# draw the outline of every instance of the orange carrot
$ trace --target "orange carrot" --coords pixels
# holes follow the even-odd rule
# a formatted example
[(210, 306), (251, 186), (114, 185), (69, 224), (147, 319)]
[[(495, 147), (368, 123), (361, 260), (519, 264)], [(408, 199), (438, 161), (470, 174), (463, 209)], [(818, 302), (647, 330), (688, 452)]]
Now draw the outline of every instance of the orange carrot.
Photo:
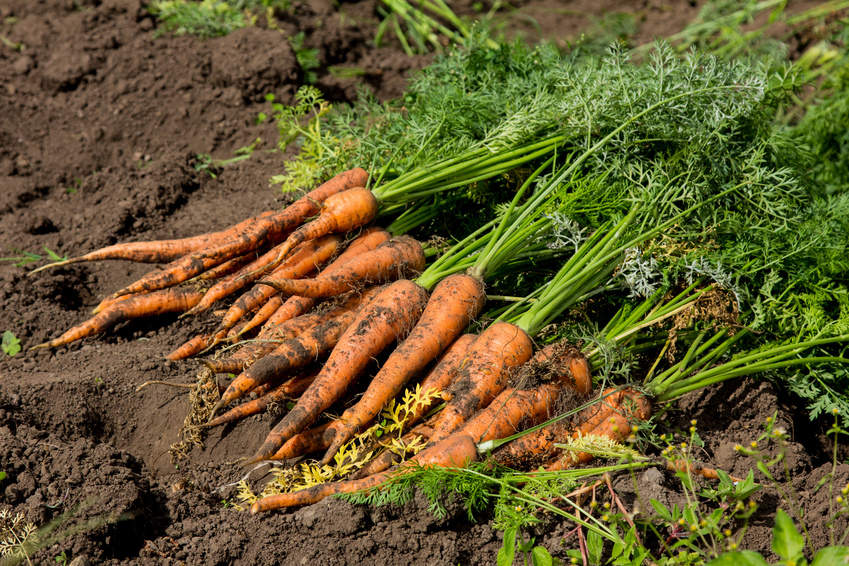
[[(327, 274), (331, 273), (347, 263), (351, 259), (374, 249), (391, 238), (390, 233), (383, 229), (375, 227), (365, 231), (351, 242), (345, 250), (331, 263), (325, 269), (322, 273)], [(257, 285), (250, 291), (238, 299), (223, 317), (221, 325), (226, 328), (235, 323), (248, 309), (248, 305), (264, 297), (268, 297), (277, 292), (274, 288), (262, 285)], [(270, 325), (279, 324), (283, 319), (284, 313), (281, 311), (268, 320)], [(314, 302), (305, 307), (307, 299), (301, 299), (293, 302), (303, 306), (305, 312), (311, 308)], [(285, 272), (275, 270), (276, 275), (283, 276)]]
[(256, 249), (266, 241), (275, 242), (302, 223), (304, 219), (317, 213), (322, 202), (332, 195), (352, 187), (361, 186), (366, 182), (368, 175), (364, 170), (357, 168), (338, 175), (299, 199), (282, 211), (255, 221), (249, 226), (225, 239), (214, 243), (193, 253), (184, 256), (170, 263), (163, 269), (152, 272), (141, 279), (115, 293), (116, 296), (165, 288), (180, 283), (230, 259), (235, 256), (244, 254)]
[[(327, 320), (331, 317), (332, 313), (311, 312), (289, 320), (276, 327), (274, 333), (270, 332), (261, 337), (257, 337), (254, 342), (245, 345), (238, 351), (230, 357), (210, 360), (200, 360), (208, 368), (218, 373), (234, 373), (250, 366), (259, 359), (273, 351), (287, 341), (300, 335)], [(231, 360), (235, 365), (230, 364)]]
[(116, 259), (146, 263), (164, 263), (172, 261), (211, 244), (216, 241), (228, 238), (244, 229), (260, 219), (273, 215), (275, 211), (266, 211), (254, 217), (244, 221), (226, 230), (180, 239), (122, 243), (106, 247), (81, 256), (42, 266), (31, 271), (29, 275), (45, 269), (74, 263), (83, 262)]
[(256, 259), (258, 255), (258, 251), (239, 256), (225, 262), (198, 275), (195, 279), (199, 280), (211, 280), (230, 275)]
[(468, 418), (491, 402), (506, 385), (512, 369), (528, 361), (531, 357), (533, 347), (530, 337), (519, 327), (503, 322), (496, 322), (488, 327), (478, 338), (461, 366), (460, 372), (449, 390), (452, 396), (435, 426), (431, 442), (435, 443), (441, 441), (461, 426)]
[(301, 367), (330, 351), (357, 317), (358, 309), (370, 302), (379, 290), (371, 289), (364, 294), (351, 297), (340, 306), (326, 314), (326, 321), (312, 327), (302, 334), (280, 344), (272, 353), (261, 358), (250, 366), (232, 382), (213, 409), (213, 413), (222, 407), (246, 394), (254, 388), (278, 376)]
[(466, 435), (454, 435), (435, 445), (422, 451), (393, 471), (375, 474), (358, 480), (320, 484), (303, 490), (275, 495), (258, 500), (250, 508), (251, 514), (283, 508), (312, 504), (332, 495), (377, 488), (380, 484), (396, 475), (405, 473), (418, 467), (441, 467), (464, 468), (471, 462), (477, 459), (476, 447), (472, 439)]
[[(288, 278), (300, 278), (315, 270), (335, 253), (343, 238), (337, 235), (329, 235), (305, 243), (298, 248), (292, 256), (275, 271)], [(273, 248), (235, 273), (208, 289), (200, 303), (185, 314), (194, 315), (205, 311), (215, 302), (245, 287), (261, 276), (265, 267), (276, 257), (276, 248)], [(246, 313), (259, 303), (254, 302), (246, 307), (242, 313)]]
[[(385, 450), (361, 468), (350, 475), (348, 479), (353, 480), (367, 477), (377, 473), (382, 472), (388, 469), (393, 465), (401, 461), (402, 456), (391, 450)], [(414, 427), (400, 438), (401, 442), (407, 448), (412, 442), (421, 440), (428, 441), (433, 431), (432, 423), (432, 419)]]
[(444, 350), (479, 314), (485, 302), (484, 286), (480, 280), (466, 274), (454, 274), (442, 280), (435, 288), (421, 317), (409, 337), (395, 349), (372, 380), (364, 394), (355, 405), (347, 409), (339, 419), (328, 429), (327, 434), (332, 443), (320, 463), (325, 464), (331, 460), (340, 447), (358, 433), (365, 424), (373, 420), (387, 403), (401, 392), (405, 385)]
[[(651, 414), (651, 405), (647, 398), (637, 391), (629, 388), (618, 391), (611, 389), (606, 390), (604, 394), (614, 393), (609, 395), (600, 404), (601, 410), (593, 414), (592, 418), (583, 422), (572, 435), (576, 438), (590, 434), (607, 438), (618, 441), (625, 439), (632, 431), (632, 424), (636, 421), (642, 421), (648, 419)], [(544, 467), (548, 470), (560, 470), (591, 461), (594, 457), (589, 453), (575, 452), (565, 458), (559, 457)]]
[(363, 285), (380, 283), (422, 271), (425, 261), (424, 253), (420, 243), (408, 236), (399, 236), (389, 241), (372, 251), (354, 258), (338, 269), (330, 273), (323, 273), (313, 279), (305, 280), (274, 278), (261, 279), (258, 283), (271, 286), (285, 294), (313, 297), (329, 297), (344, 293)]
[(360, 310), (351, 326), (347, 329), (330, 355), (316, 381), (304, 394), (293, 409), (274, 428), (251, 461), (256, 462), (274, 454), (284, 442), (308, 426), (325, 410), (338, 400), (374, 357), (395, 341), (403, 337), (415, 323), (425, 307), (427, 295), (423, 288), (407, 280), (399, 280), (387, 286), (365, 307)]
[(327, 442), (324, 438), (324, 432), (330, 423), (326, 423), (313, 428), (303, 431), (289, 439), (269, 460), (282, 460), (296, 457), (327, 448)]
[(190, 308), (200, 300), (202, 293), (192, 287), (179, 287), (142, 295), (112, 304), (90, 319), (70, 329), (59, 337), (49, 342), (32, 347), (31, 349), (61, 346), (88, 336), (103, 332), (124, 321), (140, 317), (157, 315), (174, 312), (183, 312)]
[[(261, 326), (274, 315), (284, 302), (283, 297), (278, 294), (275, 294), (266, 300), (266, 301), (253, 317), (244, 325), (237, 335), (240, 336), (256, 328)], [(256, 287), (249, 292), (252, 292), (260, 287)]]
[(329, 233), (343, 233), (369, 224), (376, 218), (379, 206), (376, 198), (371, 191), (360, 186), (330, 196), (323, 202), (319, 218), (302, 226), (291, 234), (280, 248), (274, 264), (281, 262), (298, 245), (302, 242), (322, 236)]
[[(225, 413), (207, 422), (204, 428), (210, 428), (234, 422), (264, 411), (272, 403), (281, 403), (300, 395), (315, 379), (317, 372), (309, 372), (303, 375), (296, 376), (281, 384), (268, 384), (258, 387), (254, 391), (258, 394), (257, 398), (237, 406)], [(268, 389), (259, 391), (264, 388)]]
[(203, 334), (194, 337), (164, 357), (173, 361), (184, 359), (193, 356), (207, 347), (207, 345), (212, 337), (212, 334)]

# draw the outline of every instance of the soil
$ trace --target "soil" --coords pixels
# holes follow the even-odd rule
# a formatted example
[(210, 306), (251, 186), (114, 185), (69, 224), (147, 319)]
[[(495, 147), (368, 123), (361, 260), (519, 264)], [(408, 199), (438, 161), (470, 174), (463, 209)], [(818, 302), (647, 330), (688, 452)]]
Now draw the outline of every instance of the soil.
[[(306, 47), (319, 49), (318, 87), (334, 102), (349, 102), (363, 86), (384, 100), (401, 94), (410, 72), (427, 64), (429, 56), (407, 57), (398, 45), (372, 46), (378, 20), (376, 0), (299, 2), (271, 28), (262, 16), (255, 26), (215, 40), (153, 35), (156, 24), (140, 0), (1, 0), (0, 33), (23, 52), (0, 44), (0, 244), (6, 257), (49, 249), (72, 257), (115, 242), (183, 237), (220, 229), (287, 201), (267, 180), (281, 171), (288, 154), (273, 151), (278, 134), (270, 121), (256, 123), (260, 112), (270, 113), (266, 93), (287, 104), (305, 75), (285, 37), (306, 31)], [(267, 414), (210, 435), (204, 449), (191, 449), (188, 459), (173, 464), (168, 452), (189, 409), (187, 390), (161, 386), (137, 387), (152, 379), (192, 384), (199, 368), (195, 362), (163, 362), (163, 355), (216, 323), (213, 313), (186, 319), (166, 317), (123, 324), (108, 333), (53, 350), (38, 350), (0, 358), (0, 491), (0, 506), (40, 526), (66, 512), (76, 529), (59, 533), (33, 557), (33, 564), (55, 564), (55, 557), (84, 557), (93, 564), (493, 564), (501, 542), (487, 515), (471, 523), (460, 505), (453, 505), (447, 518), (436, 520), (419, 498), (401, 508), (354, 506), (332, 498), (310, 507), (255, 517), (232, 508), (233, 484), (246, 474), (235, 461), (263, 439), (275, 420)], [(740, 477), (753, 465), (732, 447), (754, 441), (767, 417), (774, 415), (790, 434), (788, 461), (792, 482), (806, 508), (814, 546), (827, 546), (829, 493), (819, 485), (830, 472), (831, 443), (824, 422), (809, 422), (804, 407), (766, 382), (749, 380), (686, 396), (667, 416), (664, 427), (685, 430), (695, 418), (705, 444), (700, 459)], [(150, 266), (113, 262), (71, 265), (27, 277), (29, 268), (0, 262), (0, 331), (12, 331), (26, 348), (49, 340), (83, 319), (101, 299), (147, 272)], [(621, 4), (610, 0), (526, 0), (499, 14), (509, 31), (566, 42), (577, 40), (582, 29)], [(651, 0), (633, 3), (638, 41), (677, 31), (698, 12), (696, 2)], [(774, 508), (785, 504), (769, 487), (754, 498), (760, 503), (742, 546), (768, 553)], [(675, 476), (654, 467), (638, 475), (640, 494), (667, 503), (682, 500)], [(570, 524), (553, 520), (538, 528), (537, 541), (561, 558), (577, 544)], [(258, 149), (249, 159), (221, 168), (215, 178), (197, 168), (199, 153), (225, 159), (260, 138)], [(365, 68), (360, 78), (339, 78), (328, 71), (329, 66)], [(453, 6), (459, 14), (474, 15), (475, 2), (463, 0)], [(835, 481), (840, 487), (849, 479), (849, 466), (839, 465)], [(632, 490), (630, 481), (615, 481), (626, 503)]]

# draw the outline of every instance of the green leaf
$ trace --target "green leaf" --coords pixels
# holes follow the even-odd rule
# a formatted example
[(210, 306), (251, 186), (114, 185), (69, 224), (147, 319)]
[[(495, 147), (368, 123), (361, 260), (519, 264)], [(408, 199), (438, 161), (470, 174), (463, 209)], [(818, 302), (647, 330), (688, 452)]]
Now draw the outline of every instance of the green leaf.
[(706, 566), (768, 566), (766, 560), (758, 553), (750, 551), (739, 551), (737, 552), (730, 552), (722, 555), (709, 562)]
[(810, 566), (830, 566), (836, 564), (845, 564), (849, 558), (849, 547), (827, 547), (820, 550), (816, 555)]
[(10, 357), (15, 355), (21, 351), (20, 340), (10, 331), (4, 331), (2, 338), (2, 344), (1, 344), (3, 352)]
[(6, 478), (6, 472), (2, 471), (0, 471), (0, 481), (1, 481)]
[(553, 559), (550, 553), (543, 547), (538, 546), (533, 549), (531, 554), (532, 562), (533, 566), (553, 566)]
[(777, 512), (773, 534), (772, 550), (784, 560), (794, 560), (799, 557), (804, 547), (804, 540), (797, 530), (791, 517), (780, 508)]
[(514, 528), (505, 529), (502, 548), (500, 548), (497, 554), (497, 566), (511, 566), (514, 560), (515, 554), (515, 544), (517, 529)]
[(650, 502), (653, 507), (658, 514), (659, 515), (668, 522), (672, 522), (672, 516), (669, 510), (662, 504), (655, 499), (651, 499)]
[(601, 557), (603, 546), (603, 540), (600, 534), (595, 531), (589, 531), (587, 535), (587, 550), (590, 563), (597, 564), (601, 564)]

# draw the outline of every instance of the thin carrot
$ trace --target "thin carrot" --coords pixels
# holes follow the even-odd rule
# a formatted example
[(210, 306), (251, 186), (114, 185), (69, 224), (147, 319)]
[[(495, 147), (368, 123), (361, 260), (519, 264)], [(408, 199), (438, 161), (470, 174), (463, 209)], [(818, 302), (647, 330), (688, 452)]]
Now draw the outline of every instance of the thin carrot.
[(305, 280), (274, 278), (268, 277), (257, 283), (271, 286), (285, 294), (313, 297), (328, 297), (347, 292), (362, 285), (381, 283), (421, 271), (425, 263), (425, 257), (421, 244), (412, 238), (405, 236), (399, 236), (389, 241), (372, 251), (354, 258), (338, 269), (330, 273), (320, 275), (313, 279)]
[[(648, 399), (641, 393), (633, 389), (626, 388), (611, 394), (614, 390), (606, 390), (604, 394), (608, 394), (604, 401), (599, 404), (601, 408), (589, 419), (581, 423), (572, 436), (577, 439), (582, 436), (593, 435), (607, 438), (617, 441), (622, 441), (633, 431), (632, 426), (635, 421), (642, 421), (648, 419), (651, 415), (651, 405)], [(565, 458), (561, 457), (556, 458), (544, 467), (548, 470), (560, 470), (591, 461), (594, 456), (584, 452), (574, 452)]]
[(258, 255), (258, 251), (239, 256), (229, 260), (215, 267), (201, 273), (195, 278), (198, 280), (211, 280), (230, 275), (247, 265), (256, 259)]
[(454, 274), (442, 280), (435, 288), (420, 319), (411, 333), (392, 353), (372, 380), (368, 388), (358, 402), (344, 412), (326, 432), (332, 442), (320, 463), (327, 464), (342, 445), (350, 440), (367, 423), (374, 419), (388, 402), (399, 394), (410, 379), (419, 374), (425, 366), (438, 356), (479, 314), (485, 302), (485, 294), (483, 282), (466, 274)]
[(295, 435), (286, 442), (269, 460), (281, 460), (298, 457), (308, 453), (326, 449), (328, 443), (324, 438), (324, 434), (326, 429), (330, 423), (326, 423), (313, 428), (305, 430)]
[(295, 406), (274, 428), (256, 454), (250, 461), (255, 462), (273, 455), (284, 442), (308, 426), (325, 410), (338, 400), (374, 357), (391, 344), (405, 335), (420, 316), (426, 304), (427, 294), (424, 289), (408, 280), (399, 280), (387, 286), (365, 307), (358, 312), (355, 320), (340, 339), (313, 385), (307, 390)]
[(360, 186), (329, 196), (323, 203), (319, 217), (315, 220), (304, 225), (293, 232), (282, 245), (274, 262), (276, 264), (284, 260), (293, 249), (302, 242), (322, 236), (329, 233), (341, 233), (370, 224), (376, 218), (379, 205), (377, 200), (371, 191)]
[(352, 187), (361, 186), (366, 182), (368, 175), (363, 169), (357, 168), (338, 175), (302, 197), (282, 211), (257, 220), (247, 227), (224, 240), (216, 242), (191, 254), (185, 255), (169, 264), (162, 269), (150, 273), (134, 283), (116, 292), (116, 296), (150, 290), (160, 289), (180, 283), (232, 258), (252, 251), (266, 241), (275, 242), (302, 223), (304, 219), (317, 213), (322, 202), (332, 195)]
[(232, 382), (213, 409), (213, 413), (222, 407), (246, 394), (254, 388), (277, 376), (302, 367), (333, 349), (343, 334), (357, 317), (358, 308), (370, 302), (379, 289), (370, 289), (365, 294), (352, 296), (340, 306), (327, 313), (327, 320), (311, 328), (302, 334), (280, 344), (272, 353), (261, 358), (250, 366)]
[[(238, 351), (228, 358), (222, 358), (210, 360), (200, 360), (206, 367), (218, 373), (234, 373), (248, 367), (259, 359), (273, 351), (286, 341), (297, 337), (312, 328), (328, 319), (331, 313), (311, 312), (287, 321), (276, 327), (273, 333), (269, 332), (263, 336), (256, 338), (254, 342), (245, 345)], [(234, 361), (236, 365), (229, 364), (230, 361)]]
[(273, 215), (275, 211), (267, 211), (222, 231), (209, 233), (191, 237), (179, 239), (121, 243), (106, 247), (81, 256), (45, 265), (31, 271), (28, 275), (50, 268), (76, 263), (94, 261), (115, 259), (146, 263), (164, 263), (169, 262), (223, 239), (228, 238), (244, 229), (260, 219)]
[(173, 361), (184, 359), (193, 356), (207, 347), (207, 345), (212, 337), (212, 334), (203, 334), (194, 337), (164, 357)]
[(283, 508), (312, 504), (332, 495), (378, 488), (380, 484), (394, 476), (403, 474), (418, 467), (434, 467), (463, 468), (478, 458), (474, 441), (468, 435), (454, 435), (441, 442), (422, 451), (396, 469), (357, 480), (320, 484), (303, 490), (275, 495), (258, 500), (250, 508), (251, 514)]
[[(259, 395), (257, 398), (237, 406), (225, 413), (207, 422), (204, 428), (210, 428), (234, 422), (265, 411), (269, 404), (284, 402), (300, 395), (315, 379), (317, 372), (307, 372), (306, 374), (296, 376), (282, 383), (268, 384), (258, 387), (254, 390)], [(259, 391), (265, 387), (267, 390)]]
[[(279, 272), (283, 277), (300, 278), (315, 270), (335, 253), (343, 238), (337, 235), (330, 235), (303, 243), (275, 272)], [(273, 248), (249, 264), (208, 289), (200, 303), (185, 314), (194, 315), (205, 311), (217, 301), (245, 287), (261, 276), (265, 267), (269, 265), (276, 256), (278, 248)], [(244, 313), (250, 310), (258, 303), (255, 302), (245, 308)]]
[[(253, 317), (244, 325), (237, 335), (240, 336), (262, 325), (273, 316), (284, 303), (283, 297), (278, 294), (275, 294), (266, 300), (266, 301)], [(256, 287), (249, 292), (251, 292), (261, 287)]]
[(63, 345), (107, 330), (124, 321), (140, 317), (157, 315), (174, 312), (184, 312), (200, 300), (202, 293), (193, 287), (179, 287), (146, 294), (112, 304), (90, 319), (70, 329), (59, 337), (51, 341), (32, 347), (31, 349), (54, 347)]
[[(391, 238), (391, 234), (382, 228), (373, 227), (366, 230), (359, 236), (353, 240), (339, 256), (324, 269), (323, 274), (329, 274), (338, 269), (352, 259), (376, 248)], [(265, 285), (257, 285), (250, 291), (238, 299), (231, 307), (222, 319), (221, 326), (226, 328), (233, 324), (249, 309), (248, 305), (262, 297), (269, 297), (278, 291)], [(285, 314), (281, 311), (269, 319), (269, 324), (279, 324)], [(275, 270), (276, 275), (283, 276), (285, 272)], [(306, 299), (301, 299), (298, 304), (305, 304)], [(305, 307), (307, 310), (312, 307), (313, 302), (309, 307)]]
[(450, 388), (452, 398), (443, 410), (440, 419), (435, 425), (431, 442), (439, 442), (456, 430), (469, 418), (492, 401), (506, 385), (512, 369), (526, 362), (531, 358), (533, 346), (530, 338), (524, 330), (509, 323), (497, 322), (488, 327), (478, 338), (462, 364), (459, 375)]

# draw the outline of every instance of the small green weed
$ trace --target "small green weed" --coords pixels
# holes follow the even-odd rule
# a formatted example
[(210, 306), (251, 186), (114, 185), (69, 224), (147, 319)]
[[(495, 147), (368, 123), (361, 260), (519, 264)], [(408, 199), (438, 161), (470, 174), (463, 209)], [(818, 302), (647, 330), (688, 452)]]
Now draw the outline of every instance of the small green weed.
[[(18, 337), (10, 331), (7, 330), (3, 333), (1, 346), (4, 353), (10, 357), (14, 356), (21, 351), (20, 341)], [(5, 472), (0, 478), (1, 481), (5, 476)]]
[(194, 167), (196, 171), (204, 172), (213, 178), (216, 178), (222, 167), (248, 159), (262, 142), (261, 138), (257, 138), (252, 144), (238, 149), (234, 151), (235, 157), (227, 159), (213, 159), (211, 155), (207, 154), (200, 154), (196, 155), (196, 162)]
[(58, 564), (65, 566), (71, 562), (71, 560), (67, 555), (65, 551), (62, 551), (60, 554), (54, 557), (54, 561)]
[[(8, 257), (0, 258), (0, 261), (13, 261), (16, 267), (22, 267), (35, 262), (45, 259), (45, 256), (31, 252), (27, 252), (14, 248), (9, 248), (11, 251), (20, 255), (13, 257)], [(45, 246), (42, 246), (46, 254), (46, 259), (49, 259), (54, 262), (58, 262), (67, 260), (68, 256), (62, 257)]]
[(304, 83), (309, 84), (313, 84), (317, 81), (318, 77), (314, 69), (320, 68), (319, 51), (317, 48), (305, 48), (304, 44), (306, 36), (304, 31), (300, 31), (289, 39), (292, 48), (295, 54), (297, 60), (304, 74)]
[(161, 24), (154, 34), (155, 38), (169, 31), (175, 35), (194, 35), (204, 38), (224, 36), (238, 29), (254, 25), (259, 10), (271, 14), (275, 9), (286, 10), (290, 8), (290, 0), (204, 0), (197, 2), (186, 0), (156, 0), (148, 6), (148, 11), (159, 19)]

